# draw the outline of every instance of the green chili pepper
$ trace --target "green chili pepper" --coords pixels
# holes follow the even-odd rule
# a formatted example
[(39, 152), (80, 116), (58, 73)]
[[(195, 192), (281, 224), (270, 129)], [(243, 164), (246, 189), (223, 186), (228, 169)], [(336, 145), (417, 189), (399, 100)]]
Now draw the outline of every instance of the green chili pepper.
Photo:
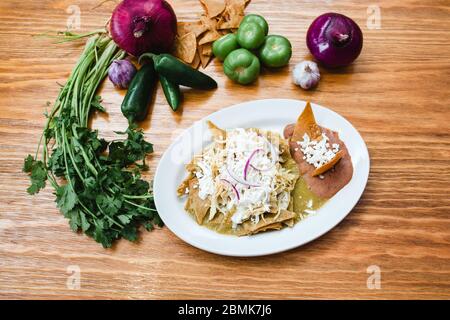
[(153, 93), (154, 93), (158, 77), (155, 71), (154, 66), (152, 61), (150, 61), (143, 65), (133, 78), (132, 82), (130, 84), (126, 95), (122, 103), (121, 108), (122, 113), (130, 122), (143, 121), (146, 117), (149, 110), (149, 106)]
[(174, 112), (178, 109), (181, 99), (181, 94), (180, 89), (178, 84), (173, 83), (163, 76), (159, 75), (160, 82), (165, 96), (167, 101), (173, 110)]
[(154, 61), (155, 70), (161, 75), (171, 82), (180, 85), (203, 90), (213, 89), (217, 87), (216, 81), (207, 75), (197, 70), (182, 62), (170, 54), (162, 54), (158, 55), (147, 53), (140, 56), (139, 62), (146, 58), (150, 58)]

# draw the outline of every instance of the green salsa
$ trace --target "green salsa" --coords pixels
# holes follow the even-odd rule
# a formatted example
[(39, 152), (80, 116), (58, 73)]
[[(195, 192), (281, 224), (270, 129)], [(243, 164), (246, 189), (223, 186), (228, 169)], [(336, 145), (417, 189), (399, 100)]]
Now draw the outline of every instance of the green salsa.
[[(320, 208), (327, 200), (319, 197), (314, 194), (308, 187), (304, 179), (300, 176), (296, 183), (295, 187), (291, 194), (292, 196), (293, 210), (297, 215), (298, 220), (304, 217), (306, 213), (303, 211), (307, 209), (312, 210), (316, 210)], [(310, 205), (308, 208), (308, 203)]]

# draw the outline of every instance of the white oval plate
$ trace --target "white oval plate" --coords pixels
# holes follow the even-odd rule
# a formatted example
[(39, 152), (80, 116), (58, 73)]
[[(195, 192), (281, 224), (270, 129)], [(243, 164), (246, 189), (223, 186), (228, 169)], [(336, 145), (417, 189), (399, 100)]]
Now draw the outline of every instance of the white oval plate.
[(302, 245), (319, 237), (333, 228), (351, 211), (363, 193), (368, 179), (370, 163), (368, 151), (364, 141), (358, 132), (348, 121), (338, 114), (322, 106), (312, 104), (313, 111), (318, 124), (339, 132), (340, 139), (344, 141), (351, 155), (354, 171), (351, 181), (322, 207), (316, 213), (297, 223), (293, 227), (249, 236), (239, 237), (231, 235), (222, 235), (197, 224), (194, 220), (184, 209), (185, 197), (178, 199), (176, 191), (178, 186), (187, 175), (184, 165), (190, 162), (193, 155), (201, 153), (202, 148), (212, 142), (205, 120), (210, 120), (220, 127), (226, 129), (241, 127), (247, 128), (254, 127), (279, 132), (281, 135), (286, 124), (294, 123), (302, 111), (305, 105), (304, 101), (284, 99), (269, 99), (245, 102), (226, 108), (212, 114), (197, 122), (181, 134), (164, 153), (156, 171), (154, 181), (154, 196), (157, 209), (166, 226), (181, 239), (190, 244), (203, 250), (218, 254), (232, 256), (256, 256), (272, 254), (291, 249)]

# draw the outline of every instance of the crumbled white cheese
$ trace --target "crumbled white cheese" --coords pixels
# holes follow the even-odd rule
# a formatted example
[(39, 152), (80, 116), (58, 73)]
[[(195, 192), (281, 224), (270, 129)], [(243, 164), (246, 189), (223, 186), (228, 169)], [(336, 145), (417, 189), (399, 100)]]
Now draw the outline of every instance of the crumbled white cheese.
[(313, 200), (311, 199), (307, 202), (306, 206), (310, 209), (311, 209), (313, 204)]
[[(212, 148), (205, 150), (196, 163), (197, 167), (195, 175), (198, 180), (199, 190), (199, 197), (204, 200), (211, 194), (214, 200), (219, 183), (221, 187), (221, 198), (226, 199), (226, 205), (221, 205), (220, 210), (225, 211), (233, 211), (231, 218), (234, 228), (250, 218), (253, 223), (259, 223), (260, 216), (254, 214), (254, 209), (270, 211), (270, 195), (277, 190), (277, 177), (281, 166), (279, 162), (279, 148), (273, 139), (268, 140), (266, 135), (257, 131), (238, 128), (227, 131), (226, 141), (224, 141), (224, 148)], [(280, 194), (278, 201), (279, 208), (287, 208), (291, 197), (287, 192), (285, 196)], [(251, 155), (251, 165), (247, 166), (247, 175), (245, 176), (245, 167)]]
[(206, 199), (208, 195), (212, 195), (213, 194), (215, 189), (213, 180), (212, 173), (210, 166), (206, 161), (198, 161), (197, 165), (201, 168), (202, 172), (197, 171), (196, 174), (197, 179), (198, 177), (199, 187), (199, 196), (202, 200)]
[(332, 149), (327, 148), (327, 144), (329, 140), (327, 136), (322, 132), (322, 139), (318, 141), (310, 139), (309, 135), (305, 133), (302, 141), (299, 141), (302, 151), (304, 155), (303, 159), (308, 163), (314, 165), (315, 168), (318, 168), (324, 165), (333, 159), (336, 155), (339, 150), (339, 144), (332, 144)]
[(315, 210), (305, 209), (304, 212), (308, 214), (313, 214), (317, 212)]
[[(234, 225), (237, 225), (248, 219), (253, 207), (262, 207), (270, 211), (269, 195), (274, 191), (275, 185), (275, 177), (277, 173), (277, 167), (279, 152), (278, 148), (273, 146), (263, 135), (259, 134), (256, 131), (239, 128), (227, 131), (227, 140), (225, 148), (225, 153), (226, 157), (225, 164), (219, 170), (219, 178), (232, 182), (240, 195), (239, 201), (231, 195), (235, 191), (230, 189), (230, 197), (236, 206), (236, 212), (231, 219)], [(247, 169), (246, 180), (244, 174), (246, 164), (249, 158), (253, 154), (251, 165)], [(259, 168), (264, 168), (264, 170), (256, 170), (252, 167)]]
[(325, 177), (324, 175), (319, 175), (319, 178), (323, 180)]

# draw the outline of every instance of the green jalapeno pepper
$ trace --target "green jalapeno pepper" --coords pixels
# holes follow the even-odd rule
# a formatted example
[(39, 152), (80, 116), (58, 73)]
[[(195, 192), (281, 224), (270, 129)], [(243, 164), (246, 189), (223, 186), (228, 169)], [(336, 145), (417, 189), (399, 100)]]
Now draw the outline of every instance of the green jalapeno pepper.
[(168, 103), (175, 112), (178, 108), (180, 104), (181, 100), (181, 94), (180, 89), (178, 84), (173, 83), (163, 76), (159, 75), (160, 82), (166, 99)]
[(163, 54), (157, 55), (149, 53), (145, 53), (139, 58), (139, 62), (147, 58), (152, 58), (156, 72), (161, 75), (171, 82), (175, 84), (181, 85), (201, 90), (205, 90), (217, 88), (217, 84), (216, 81), (207, 75), (197, 70), (182, 62), (170, 54)]
[(121, 108), (122, 113), (130, 122), (143, 121), (146, 117), (149, 110), (149, 106), (153, 93), (154, 93), (158, 77), (155, 71), (154, 66), (152, 61), (142, 66), (133, 78), (132, 82), (130, 84), (126, 95), (122, 103)]

